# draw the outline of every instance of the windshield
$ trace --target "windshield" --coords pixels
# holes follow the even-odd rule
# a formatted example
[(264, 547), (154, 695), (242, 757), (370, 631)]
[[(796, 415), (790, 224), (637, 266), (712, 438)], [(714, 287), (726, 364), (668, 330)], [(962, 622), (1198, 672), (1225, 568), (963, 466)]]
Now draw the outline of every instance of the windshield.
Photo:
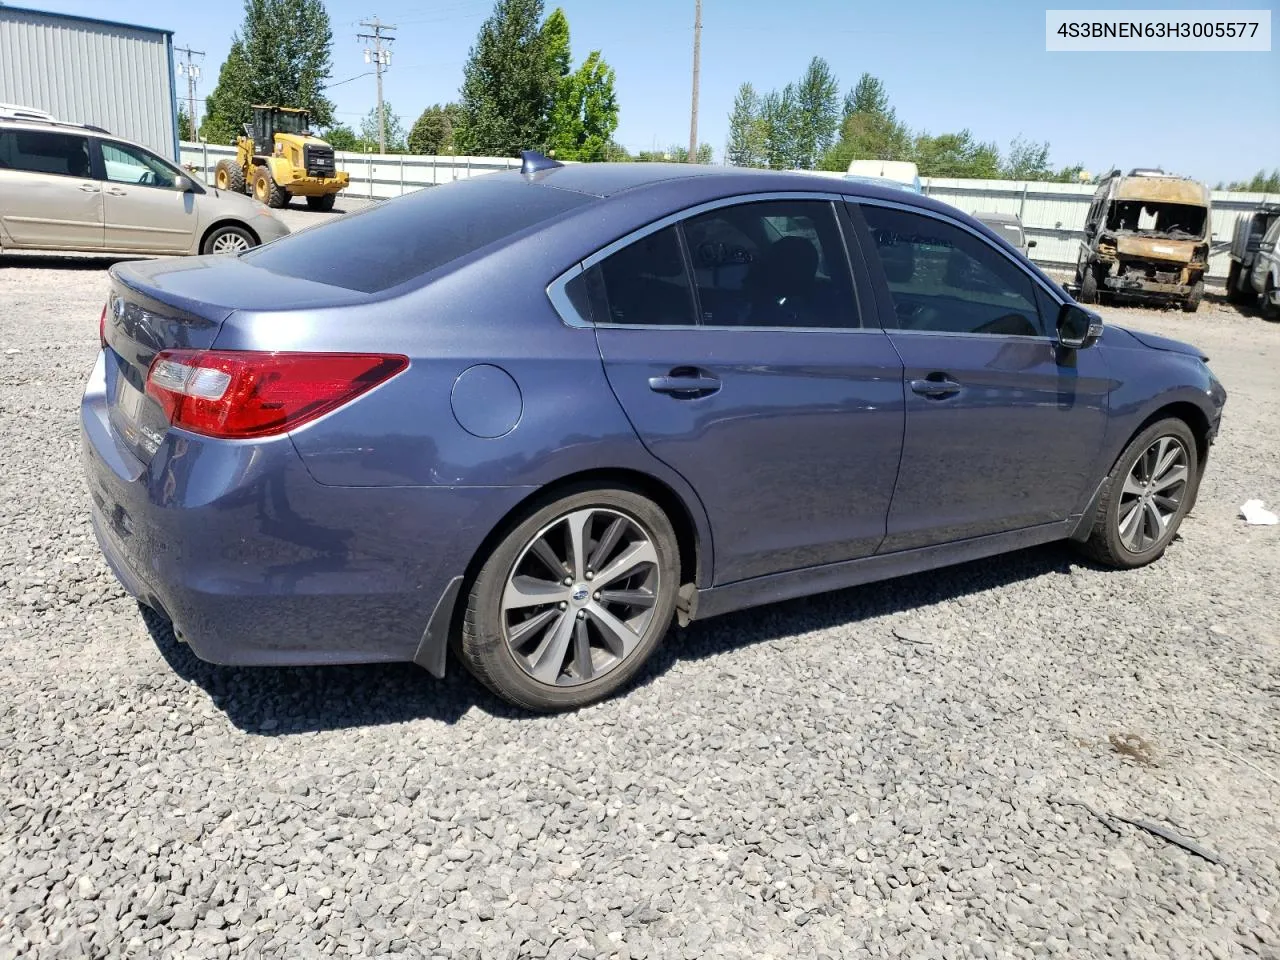
[(1107, 229), (1114, 232), (1144, 235), (1158, 235), (1173, 238), (1200, 239), (1204, 234), (1207, 211), (1206, 207), (1184, 204), (1134, 200), (1121, 200), (1113, 203), (1107, 215)]
[(289, 112), (281, 111), (277, 114), (275, 123), (277, 132), (289, 134), (299, 134), (307, 132), (309, 128), (309, 118), (307, 112)]
[(584, 194), (530, 184), (522, 180), (497, 173), (421, 190), (293, 234), (243, 254), (243, 259), (261, 268), (287, 276), (324, 283), (366, 293), (376, 293), (407, 282), (485, 247), (555, 218), (595, 199)]

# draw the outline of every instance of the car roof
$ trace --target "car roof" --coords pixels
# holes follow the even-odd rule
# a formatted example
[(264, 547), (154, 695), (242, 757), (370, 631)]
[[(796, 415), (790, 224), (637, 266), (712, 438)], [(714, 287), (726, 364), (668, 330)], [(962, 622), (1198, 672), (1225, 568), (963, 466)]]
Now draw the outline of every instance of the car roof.
[(547, 169), (528, 175), (513, 170), (491, 176), (522, 178), (529, 183), (577, 192), (603, 199), (662, 187), (679, 188), (682, 183), (709, 200), (712, 195), (731, 196), (739, 193), (792, 192), (829, 193), (883, 200), (920, 207), (952, 216), (965, 215), (956, 208), (903, 188), (900, 184), (883, 184), (872, 181), (849, 180), (839, 173), (817, 178), (812, 172), (774, 171), (743, 167), (672, 163), (616, 162), (571, 164)]
[(32, 129), (47, 132), (55, 132), (68, 133), (79, 132), (101, 136), (108, 136), (118, 140), (125, 140), (105, 129), (94, 125), (51, 119), (46, 120), (27, 117), (0, 117), (0, 126), (7, 126), (15, 129), (28, 130)]

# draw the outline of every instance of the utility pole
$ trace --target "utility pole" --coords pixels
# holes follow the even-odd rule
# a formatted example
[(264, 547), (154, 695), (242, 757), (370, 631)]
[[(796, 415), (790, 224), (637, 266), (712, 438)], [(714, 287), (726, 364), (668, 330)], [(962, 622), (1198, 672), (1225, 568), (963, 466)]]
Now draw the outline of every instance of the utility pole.
[(196, 114), (196, 83), (200, 76), (200, 68), (192, 59), (197, 56), (203, 58), (205, 55), (203, 51), (196, 51), (188, 48), (175, 48), (175, 52), (184, 55), (185, 59), (177, 64), (177, 74), (186, 76), (188, 87), (188, 115), (193, 139), (198, 139), (198, 126)]
[(688, 162), (697, 163), (698, 137), (698, 112), (700, 69), (700, 49), (702, 0), (696, 0), (695, 15), (693, 54), (691, 119), (690, 136), (688, 156)]
[(394, 25), (383, 24), (375, 15), (371, 21), (361, 21), (360, 26), (368, 28), (373, 32), (359, 34), (358, 39), (372, 43), (372, 49), (367, 46), (364, 51), (365, 63), (374, 63), (377, 81), (378, 138), (380, 155), (386, 153), (384, 105), (382, 87), (382, 73), (391, 63), (391, 52), (389, 46), (383, 46), (393, 41), (394, 37), (389, 34), (397, 29)]

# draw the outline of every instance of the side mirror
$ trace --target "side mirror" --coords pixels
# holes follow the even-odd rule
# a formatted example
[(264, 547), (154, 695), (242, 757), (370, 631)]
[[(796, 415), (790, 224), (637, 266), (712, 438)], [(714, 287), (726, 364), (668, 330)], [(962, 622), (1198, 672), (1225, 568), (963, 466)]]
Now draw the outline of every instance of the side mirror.
[(1103, 333), (1103, 322), (1101, 317), (1075, 303), (1066, 303), (1061, 307), (1057, 324), (1058, 342), (1063, 348), (1075, 350), (1083, 349), (1093, 345)]
[(174, 186), (179, 192), (188, 193), (195, 191), (195, 183), (188, 177), (184, 176), (180, 176), (176, 178)]
[(1028, 249), (1033, 248), (1037, 246), (1037, 240), (1028, 240), (1027, 245)]

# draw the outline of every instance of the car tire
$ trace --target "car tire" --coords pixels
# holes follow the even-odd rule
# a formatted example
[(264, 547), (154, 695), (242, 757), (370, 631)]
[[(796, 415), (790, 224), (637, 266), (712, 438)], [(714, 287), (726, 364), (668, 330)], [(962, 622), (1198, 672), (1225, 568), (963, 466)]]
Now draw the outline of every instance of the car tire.
[(232, 224), (226, 224), (215, 229), (207, 235), (201, 247), (201, 253), (205, 255), (216, 254), (234, 254), (241, 253), (259, 244), (258, 240), (247, 228)]
[(1268, 276), (1259, 303), (1260, 315), (1265, 319), (1272, 322), (1280, 321), (1280, 306), (1272, 302), (1273, 294), (1276, 288), (1272, 279)]
[[(609, 696), (630, 681), (657, 648), (669, 628), (680, 583), (679, 548), (671, 522), (657, 505), (634, 489), (578, 487), (533, 508), (493, 548), (473, 581), (465, 609), (457, 653), (470, 672), (491, 691), (521, 708), (542, 713), (575, 709)], [(583, 543), (576, 558), (572, 543)]]
[(254, 197), (260, 202), (271, 208), (282, 208), (288, 204), (288, 193), (280, 188), (265, 165), (259, 165), (255, 168), (254, 181)]
[(244, 173), (241, 167), (230, 159), (223, 159), (218, 161), (215, 168), (215, 185), (218, 189), (235, 193), (244, 194), (246, 185)]
[(1082, 278), (1080, 282), (1079, 299), (1081, 303), (1092, 304), (1098, 303), (1099, 293), (1096, 274), (1091, 265), (1086, 265), (1083, 270)]
[(1240, 262), (1233, 260), (1230, 265), (1226, 283), (1226, 294), (1228, 302), (1235, 305), (1247, 304), (1248, 296), (1241, 283), (1242, 275)]
[(1197, 312), (1203, 299), (1205, 285), (1202, 279), (1192, 286), (1192, 290), (1187, 299), (1182, 305), (1183, 312)]
[(1135, 568), (1151, 563), (1163, 554), (1195, 500), (1199, 485), (1200, 469), (1195, 438), (1186, 422), (1177, 418), (1166, 418), (1150, 425), (1130, 441), (1108, 475), (1089, 539), (1081, 545), (1084, 552), (1099, 563), (1116, 568)]
[(336, 200), (336, 194), (330, 194), (316, 196), (309, 196), (305, 198), (307, 206), (311, 210), (324, 212), (331, 211), (334, 207)]

